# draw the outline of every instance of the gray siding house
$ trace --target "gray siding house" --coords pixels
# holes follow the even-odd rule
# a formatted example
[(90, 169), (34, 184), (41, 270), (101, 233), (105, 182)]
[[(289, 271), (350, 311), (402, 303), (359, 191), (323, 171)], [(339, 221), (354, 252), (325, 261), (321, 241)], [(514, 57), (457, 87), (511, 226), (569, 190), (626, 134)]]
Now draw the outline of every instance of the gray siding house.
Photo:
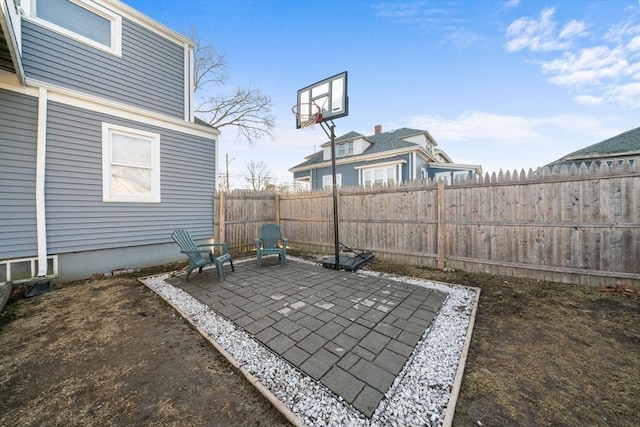
[[(404, 182), (428, 179), (442, 179), (450, 184), (457, 179), (464, 179), (475, 174), (482, 174), (481, 165), (455, 164), (445, 152), (437, 148), (437, 143), (426, 130), (404, 128), (382, 133), (382, 126), (376, 125), (373, 135), (365, 136), (356, 132), (350, 132), (335, 139), (336, 151), (336, 180), (338, 186), (362, 186), (393, 185)], [(332, 187), (331, 146), (330, 141), (321, 145), (322, 150), (306, 157), (305, 161), (288, 170), (293, 173), (295, 181), (308, 183), (310, 190), (327, 189)]]
[(182, 259), (170, 236), (175, 228), (187, 228), (196, 239), (213, 237), (213, 214), (212, 197), (215, 187), (218, 130), (196, 122), (192, 111), (194, 42), (116, 0), (34, 0), (28, 1), (0, 0), (0, 282), (26, 280), (44, 276), (65, 282), (123, 268), (136, 268)]
[(604, 163), (610, 164), (616, 162), (620, 163), (626, 159), (633, 163), (640, 154), (640, 127), (627, 131), (592, 145), (583, 148), (568, 154), (544, 167), (554, 169), (562, 167), (569, 167), (574, 166), (579, 167), (583, 164), (588, 167), (595, 163), (596, 167)]

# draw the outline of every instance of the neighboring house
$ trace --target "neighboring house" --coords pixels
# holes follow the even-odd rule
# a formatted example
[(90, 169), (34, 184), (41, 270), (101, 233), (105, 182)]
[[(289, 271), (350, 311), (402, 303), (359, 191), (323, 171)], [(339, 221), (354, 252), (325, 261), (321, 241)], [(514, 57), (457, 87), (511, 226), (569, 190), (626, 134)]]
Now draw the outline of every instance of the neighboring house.
[[(388, 132), (382, 132), (382, 127), (378, 124), (374, 129), (374, 135), (366, 136), (356, 132), (350, 132), (335, 139), (336, 161), (336, 181), (338, 186), (362, 186), (391, 185), (404, 182), (428, 179), (444, 179), (449, 184), (458, 179), (463, 180), (475, 174), (481, 174), (481, 165), (455, 164), (445, 152), (437, 148), (437, 143), (426, 130), (403, 128)], [(321, 145), (322, 150), (307, 157), (305, 161), (288, 170), (294, 174), (294, 180), (308, 183), (311, 190), (332, 188), (331, 145), (330, 141)]]
[(545, 166), (547, 168), (569, 167), (574, 165), (579, 168), (583, 162), (588, 168), (594, 161), (597, 167), (603, 162), (610, 164), (613, 162), (619, 162), (628, 158), (630, 162), (634, 162), (640, 155), (640, 127), (638, 127), (597, 143), (571, 153)]
[(188, 228), (195, 238), (211, 238), (218, 130), (195, 122), (192, 105), (194, 42), (116, 0), (0, 0), (0, 282), (46, 276), (68, 281), (119, 269), (154, 265), (182, 258), (170, 235), (175, 228)]

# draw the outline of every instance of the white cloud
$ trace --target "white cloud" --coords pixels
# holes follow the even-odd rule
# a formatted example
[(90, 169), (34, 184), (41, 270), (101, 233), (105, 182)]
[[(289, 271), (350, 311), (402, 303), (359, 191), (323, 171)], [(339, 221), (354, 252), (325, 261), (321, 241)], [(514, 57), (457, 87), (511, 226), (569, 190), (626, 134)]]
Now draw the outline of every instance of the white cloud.
[(465, 48), (476, 43), (480, 38), (477, 33), (469, 30), (469, 25), (461, 15), (459, 8), (465, 6), (452, 2), (442, 2), (418, 0), (413, 1), (391, 2), (381, 2), (370, 5), (377, 16), (387, 19), (397, 24), (408, 25), (422, 34), (440, 37), (439, 42), (449, 42), (460, 48)]
[(593, 116), (571, 114), (542, 117), (523, 117), (478, 111), (466, 113), (453, 118), (431, 115), (410, 117), (406, 126), (428, 130), (438, 143), (440, 149), (444, 150), (456, 163), (478, 164), (488, 173), (500, 170), (522, 170), (535, 169), (551, 162), (571, 152), (615, 135), (629, 129), (613, 129), (604, 127), (600, 119)]
[(608, 89), (605, 95), (608, 101), (626, 106), (630, 108), (639, 109), (640, 107), (640, 81), (619, 86), (613, 86)]
[(409, 119), (410, 127), (429, 130), (432, 136), (438, 141), (438, 136), (446, 136), (447, 140), (459, 142), (491, 140), (500, 144), (509, 144), (527, 142), (532, 142), (540, 137), (532, 127), (530, 121), (520, 117), (508, 115), (502, 115), (484, 112), (470, 112), (461, 115), (454, 119), (450, 119), (437, 116), (417, 116)]
[(528, 49), (533, 52), (562, 50), (560, 55), (552, 59), (539, 61), (542, 71), (549, 76), (548, 81), (552, 84), (570, 89), (574, 94), (574, 100), (581, 105), (596, 106), (606, 103), (614, 103), (629, 108), (638, 108), (639, 104), (637, 93), (636, 84), (640, 77), (640, 27), (632, 17), (626, 21), (601, 30), (590, 39), (594, 44), (583, 46), (588, 42), (582, 41), (583, 47), (575, 48), (579, 38), (587, 35), (587, 25), (584, 21), (572, 20), (565, 24), (559, 32), (555, 31), (558, 25), (553, 19), (555, 10), (551, 8), (544, 8), (538, 18), (525, 17), (515, 20), (508, 28), (506, 34), (507, 39), (506, 50), (512, 52)]
[(415, 1), (411, 2), (382, 2), (371, 5), (378, 16), (391, 19), (395, 22), (404, 23), (416, 23), (433, 22), (450, 14), (446, 9), (440, 6), (432, 6), (422, 1)]
[(574, 100), (579, 104), (587, 106), (597, 106), (601, 105), (605, 103), (605, 101), (603, 98), (590, 95), (580, 95), (575, 97), (574, 96)]
[(449, 33), (446, 37), (449, 40), (455, 45), (459, 47), (464, 48), (469, 46), (473, 44), (479, 39), (478, 35), (472, 32), (465, 29), (459, 28), (461, 29), (456, 29)]
[(577, 53), (565, 53), (561, 58), (546, 62), (542, 62), (542, 67), (545, 72), (554, 75), (549, 79), (553, 83), (562, 86), (601, 85), (606, 79), (616, 79), (627, 75), (633, 70), (625, 58), (624, 52), (619, 48), (611, 49), (606, 46), (598, 46), (591, 48), (583, 49)]
[(523, 17), (516, 20), (509, 25), (506, 32), (507, 37), (506, 50), (509, 52), (515, 52), (527, 49), (534, 51), (547, 51), (566, 50), (572, 46), (574, 38), (586, 35), (586, 25), (580, 21), (572, 21), (567, 24), (558, 32), (556, 23), (553, 19), (555, 12), (554, 8), (544, 8), (538, 18)]
[(584, 22), (580, 21), (573, 20), (566, 24), (560, 32), (558, 38), (564, 39), (586, 35), (586, 26)]

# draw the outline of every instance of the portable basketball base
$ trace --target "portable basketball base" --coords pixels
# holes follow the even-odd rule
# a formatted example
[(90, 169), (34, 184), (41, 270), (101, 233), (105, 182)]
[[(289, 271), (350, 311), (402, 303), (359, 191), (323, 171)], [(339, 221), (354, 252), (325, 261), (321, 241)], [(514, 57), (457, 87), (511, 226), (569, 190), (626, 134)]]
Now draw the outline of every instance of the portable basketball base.
[[(373, 254), (366, 252), (359, 253), (343, 245), (357, 256), (340, 255), (338, 206), (336, 170), (335, 141), (335, 125), (332, 119), (348, 116), (347, 75), (346, 71), (298, 90), (297, 103), (294, 109), (297, 118), (296, 125), (298, 129), (312, 124), (319, 123), (325, 133), (330, 138), (331, 147), (332, 188), (334, 227), (334, 257), (326, 259), (323, 263), (324, 267), (338, 270), (342, 269), (354, 271), (373, 258)], [(315, 108), (304, 108), (305, 105), (313, 105), (317, 107), (317, 113)], [(313, 120), (314, 116), (318, 120)]]

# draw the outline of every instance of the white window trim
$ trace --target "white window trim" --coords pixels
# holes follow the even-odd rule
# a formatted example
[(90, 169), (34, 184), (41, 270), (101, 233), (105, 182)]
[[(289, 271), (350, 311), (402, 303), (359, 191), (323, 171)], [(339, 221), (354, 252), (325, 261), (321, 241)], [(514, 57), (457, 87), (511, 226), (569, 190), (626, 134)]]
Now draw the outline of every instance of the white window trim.
[(406, 162), (403, 161), (398, 161), (394, 162), (380, 163), (373, 166), (359, 166), (354, 168), (359, 171), (359, 186), (365, 186), (365, 172), (369, 171), (374, 175), (376, 170), (382, 170), (384, 174), (384, 180), (383, 184), (384, 186), (388, 185), (386, 173), (387, 169), (394, 168), (394, 182), (396, 185), (402, 182), (402, 164)]
[[(43, 268), (40, 264), (40, 259), (36, 257), (15, 259), (8, 259), (0, 261), (0, 265), (4, 265), (6, 270), (6, 277), (0, 276), (0, 284), (4, 283), (4, 279), (12, 282), (16, 284), (30, 281), (37, 277), (42, 277), (53, 278), (58, 277), (58, 255), (49, 255), (44, 260), (45, 264)], [(16, 279), (13, 272), (13, 265), (24, 262), (30, 262), (30, 278)], [(48, 263), (50, 259), (52, 262), (52, 274), (48, 274)]]
[(450, 185), (452, 184), (451, 179), (451, 172), (449, 171), (447, 172), (438, 172), (434, 174), (434, 179), (435, 181), (442, 180), (444, 181), (445, 185)]
[[(325, 189), (332, 189), (333, 184), (333, 180), (332, 175), (323, 175), (322, 180), (323, 178), (323, 184), (322, 188)], [(339, 189), (342, 185), (342, 174), (336, 174), (336, 185)], [(326, 183), (328, 180), (328, 186)]]
[[(103, 202), (151, 203), (161, 203), (160, 170), (160, 135), (158, 134), (103, 122), (102, 125), (102, 163), (103, 185)], [(152, 141), (151, 158), (151, 194), (148, 196), (124, 196), (120, 195), (116, 196), (112, 195), (111, 182), (111, 140), (110, 136), (114, 131), (118, 133), (130, 135), (134, 137), (148, 139)]]
[(93, 47), (107, 52), (118, 57), (122, 57), (122, 17), (115, 13), (95, 3), (84, 0), (68, 0), (73, 3), (110, 21), (111, 23), (111, 41), (109, 47), (103, 44), (36, 16), (36, 6), (37, 0), (28, 0), (23, 3), (23, 9), (25, 12), (24, 18), (50, 30)]
[[(345, 142), (341, 142), (337, 144), (336, 145), (336, 156), (337, 158), (342, 157), (346, 157), (354, 154), (355, 150), (353, 141), (347, 141)], [(339, 154), (339, 150), (340, 146), (344, 146), (345, 148), (345, 153), (341, 155)], [(348, 149), (350, 143), (351, 147), (351, 151), (350, 153)]]

